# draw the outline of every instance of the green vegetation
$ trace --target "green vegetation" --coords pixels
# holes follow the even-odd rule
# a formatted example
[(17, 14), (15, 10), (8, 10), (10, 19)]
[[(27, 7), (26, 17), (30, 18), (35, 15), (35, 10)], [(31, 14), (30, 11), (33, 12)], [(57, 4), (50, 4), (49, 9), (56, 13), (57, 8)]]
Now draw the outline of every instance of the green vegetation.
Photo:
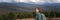
[(54, 11), (50, 11), (52, 12), (44, 12), (45, 16), (51, 18), (57, 17), (56, 16), (56, 12)]
[(18, 18), (32, 18), (33, 17), (33, 13), (31, 12), (22, 12), (18, 14)]
[(17, 17), (15, 12), (11, 12), (8, 14), (4, 14), (0, 15), (0, 20), (16, 20), (16, 16)]
[[(16, 20), (16, 18), (21, 18), (19, 19), (26, 18), (35, 18), (36, 14), (36, 12), (12, 12), (5, 14), (1, 14), (0, 16), (0, 20)], [(45, 16), (51, 18), (52, 18), (56, 17), (57, 13), (54, 11), (49, 12), (51, 13), (47, 12), (44, 12)]]
[(16, 20), (16, 18), (21, 18), (19, 19), (26, 18), (31, 18), (36, 14), (32, 12), (11, 12), (7, 14), (1, 14), (0, 16), (0, 20)]

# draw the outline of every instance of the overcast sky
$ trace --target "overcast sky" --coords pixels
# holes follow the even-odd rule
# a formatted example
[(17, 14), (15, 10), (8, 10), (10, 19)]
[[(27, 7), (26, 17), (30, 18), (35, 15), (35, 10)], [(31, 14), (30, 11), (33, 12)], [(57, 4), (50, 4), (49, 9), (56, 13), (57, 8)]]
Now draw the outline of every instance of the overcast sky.
[(60, 3), (60, 0), (0, 0), (0, 2), (21, 2), (28, 3), (32, 2), (33, 3), (38, 3), (36, 4), (40, 3), (44, 3), (46, 2), (53, 3)]

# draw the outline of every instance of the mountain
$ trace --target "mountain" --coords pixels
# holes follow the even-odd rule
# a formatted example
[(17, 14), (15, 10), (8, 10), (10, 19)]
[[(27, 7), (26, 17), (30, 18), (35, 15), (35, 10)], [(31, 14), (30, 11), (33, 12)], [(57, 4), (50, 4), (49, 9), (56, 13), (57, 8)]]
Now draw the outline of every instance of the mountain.
[(32, 11), (32, 8), (30, 7), (23, 6), (19, 6), (20, 4), (22, 5), (23, 3), (22, 4), (20, 2), (19, 5), (16, 3), (0, 3), (0, 12), (1, 14), (6, 13), (8, 13), (14, 11), (18, 12), (27, 11)]
[(52, 10), (58, 12), (60, 11), (60, 3), (46, 3), (48, 4), (44, 4), (44, 9), (46, 9), (46, 11), (51, 11)]
[(0, 12), (1, 14), (6, 13), (8, 13), (12, 11), (16, 11), (16, 7), (17, 5), (9, 3), (0, 3)]
[(35, 11), (34, 8), (39, 7), (43, 9), (43, 11), (49, 11), (53, 10), (56, 11), (60, 11), (60, 3), (44, 3), (43, 5), (33, 4), (21, 3), (0, 3), (0, 13), (3, 13), (1, 14), (13, 11), (20, 12), (26, 11), (30, 12)]

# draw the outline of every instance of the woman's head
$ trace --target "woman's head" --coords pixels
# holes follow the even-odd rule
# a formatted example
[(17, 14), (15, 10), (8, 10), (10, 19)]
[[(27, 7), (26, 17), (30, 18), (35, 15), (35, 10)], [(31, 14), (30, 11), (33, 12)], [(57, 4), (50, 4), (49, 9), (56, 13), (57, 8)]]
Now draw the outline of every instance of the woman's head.
[(42, 12), (42, 9), (38, 7), (36, 7), (35, 10), (37, 12)]

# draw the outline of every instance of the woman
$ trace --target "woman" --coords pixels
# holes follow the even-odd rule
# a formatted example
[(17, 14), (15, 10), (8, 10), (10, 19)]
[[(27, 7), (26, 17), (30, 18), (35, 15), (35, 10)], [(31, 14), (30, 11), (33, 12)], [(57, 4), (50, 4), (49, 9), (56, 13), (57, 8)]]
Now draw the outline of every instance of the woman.
[(46, 20), (46, 18), (44, 14), (40, 12), (42, 12), (42, 10), (41, 9), (37, 7), (36, 10), (36, 20)]

